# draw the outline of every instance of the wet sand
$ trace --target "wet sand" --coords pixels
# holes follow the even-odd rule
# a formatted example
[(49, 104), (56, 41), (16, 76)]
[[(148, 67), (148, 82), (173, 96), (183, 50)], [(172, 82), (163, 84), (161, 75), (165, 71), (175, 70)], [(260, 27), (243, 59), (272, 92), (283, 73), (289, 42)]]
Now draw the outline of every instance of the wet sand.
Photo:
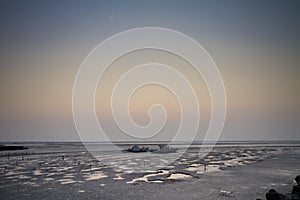
[[(289, 192), (294, 184), (293, 180), (300, 172), (300, 148), (293, 147), (283, 148), (266, 149), (262, 148), (219, 150), (212, 153), (202, 160), (197, 159), (196, 154), (192, 151), (188, 153), (170, 165), (159, 170), (143, 172), (133, 170), (130, 166), (135, 164), (133, 160), (126, 160), (127, 166), (111, 160), (109, 165), (104, 162), (99, 162), (86, 152), (74, 153), (56, 154), (31, 155), (25, 156), (23, 161), (20, 156), (9, 158), (2, 157), (0, 161), (0, 199), (208, 199), (243, 199), (247, 200), (259, 198), (263, 199), (266, 192), (272, 188), (284, 194)], [(144, 160), (141, 158), (135, 158), (136, 163)], [(204, 162), (206, 166), (206, 171), (204, 171)]]

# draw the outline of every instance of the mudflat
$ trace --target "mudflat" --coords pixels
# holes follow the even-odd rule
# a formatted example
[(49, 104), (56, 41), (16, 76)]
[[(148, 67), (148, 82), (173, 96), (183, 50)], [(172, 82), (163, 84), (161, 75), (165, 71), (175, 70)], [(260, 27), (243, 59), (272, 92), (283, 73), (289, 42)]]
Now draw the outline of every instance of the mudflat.
[(241, 199), (245, 200), (264, 199), (265, 193), (272, 188), (283, 194), (289, 193), (295, 184), (293, 180), (300, 172), (300, 147), (282, 147), (268, 148), (260, 147), (242, 148), (218, 149), (211, 152), (205, 159), (197, 159), (197, 153), (191, 151), (186, 153), (171, 164), (152, 171), (137, 171), (130, 166), (135, 164), (134, 160), (145, 164), (146, 158), (152, 160), (147, 153), (143, 157), (126, 159), (121, 162), (116, 162), (112, 155), (107, 155), (106, 160), (113, 160), (108, 164), (97, 160), (87, 152), (69, 152), (54, 154), (43, 154), (7, 157), (0, 157), (0, 199), (118, 199), (204, 199), (208, 200), (223, 199)]

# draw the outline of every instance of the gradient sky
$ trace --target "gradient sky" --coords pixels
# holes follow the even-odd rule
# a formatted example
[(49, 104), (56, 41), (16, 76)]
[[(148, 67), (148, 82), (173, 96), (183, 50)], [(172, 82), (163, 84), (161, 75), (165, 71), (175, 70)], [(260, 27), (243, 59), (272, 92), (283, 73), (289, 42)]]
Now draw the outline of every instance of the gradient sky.
[[(81, 63), (89, 52), (100, 42), (114, 34), (133, 28), (150, 26), (170, 28), (187, 34), (204, 46), (218, 66), (223, 77), (227, 95), (227, 116), (221, 140), (300, 140), (300, 17), (300, 0), (267, 1), (261, 0), (242, 1), (238, 0), (180, 1), (68, 1), (29, 1), (1, 0), (0, 5), (0, 96), (0, 141), (78, 140), (72, 116), (72, 90), (75, 77)], [(137, 92), (136, 106), (140, 107)], [(153, 89), (149, 88), (149, 95)], [(145, 122), (140, 117), (141, 123)]]

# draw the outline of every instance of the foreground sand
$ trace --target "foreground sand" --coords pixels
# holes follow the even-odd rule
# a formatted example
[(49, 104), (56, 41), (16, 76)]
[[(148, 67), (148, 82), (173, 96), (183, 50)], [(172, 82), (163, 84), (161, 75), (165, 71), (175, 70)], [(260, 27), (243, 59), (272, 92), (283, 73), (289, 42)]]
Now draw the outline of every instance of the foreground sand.
[[(221, 164), (226, 167), (221, 170), (216, 170), (216, 166), (220, 167), (218, 159), (219, 154), (212, 156), (207, 171), (203, 172), (202, 162), (198, 162), (192, 163), (193, 159), (183, 158), (168, 169), (167, 168), (150, 173), (135, 172), (123, 166), (122, 170), (100, 163), (84, 153), (80, 153), (64, 154), (64, 161), (60, 155), (47, 155), (28, 156), (20, 161), (20, 157), (12, 158), (8, 161), (1, 157), (1, 164), (2, 168), (7, 162), (12, 164), (7, 166), (5, 171), (1, 169), (0, 176), (0, 199), (204, 199), (208, 200), (223, 199), (237, 199), (250, 200), (259, 198), (264, 199), (264, 196), (268, 189), (273, 188), (282, 193), (288, 193), (292, 187), (294, 177), (300, 173), (300, 148), (292, 147), (294, 148), (277, 148), (274, 152), (261, 156), (256, 156), (258, 150), (243, 150), (253, 156), (242, 161), (238, 162), (235, 161)], [(232, 156), (241, 156), (244, 154), (239, 153)], [(82, 161), (83, 157), (88, 159)]]

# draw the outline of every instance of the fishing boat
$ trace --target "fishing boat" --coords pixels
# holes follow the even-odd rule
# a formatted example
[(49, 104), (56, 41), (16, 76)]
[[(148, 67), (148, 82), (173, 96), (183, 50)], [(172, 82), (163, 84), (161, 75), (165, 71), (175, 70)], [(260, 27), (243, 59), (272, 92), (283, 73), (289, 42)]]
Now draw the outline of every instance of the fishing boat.
[(135, 153), (148, 152), (149, 150), (149, 148), (147, 147), (141, 147), (137, 145), (135, 145), (123, 151), (124, 152), (130, 152)]

